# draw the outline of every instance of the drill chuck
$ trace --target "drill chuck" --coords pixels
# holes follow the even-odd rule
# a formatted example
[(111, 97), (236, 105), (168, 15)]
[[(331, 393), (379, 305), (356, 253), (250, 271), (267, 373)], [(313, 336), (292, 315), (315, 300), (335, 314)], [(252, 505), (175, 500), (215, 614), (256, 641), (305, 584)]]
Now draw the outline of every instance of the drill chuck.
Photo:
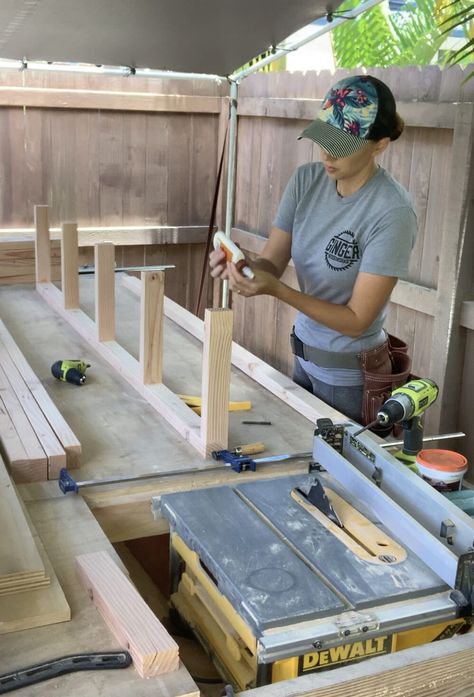
[(394, 397), (389, 398), (384, 404), (377, 414), (377, 420), (380, 425), (392, 425), (408, 419), (411, 417), (414, 411), (414, 405), (411, 399), (406, 394), (399, 394)]

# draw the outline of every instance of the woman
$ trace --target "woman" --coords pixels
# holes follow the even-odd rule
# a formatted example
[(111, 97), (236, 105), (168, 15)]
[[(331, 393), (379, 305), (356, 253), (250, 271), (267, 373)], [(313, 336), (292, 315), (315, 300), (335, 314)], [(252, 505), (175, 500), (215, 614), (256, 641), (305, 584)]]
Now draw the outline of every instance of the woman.
[[(294, 172), (285, 190), (268, 240), (259, 258), (250, 264), (256, 276), (250, 280), (241, 275), (233, 264), (225, 263), (223, 252), (218, 250), (210, 254), (211, 276), (229, 279), (231, 290), (247, 297), (268, 293), (298, 310), (292, 342), (295, 358), (293, 380), (349, 417), (363, 424), (369, 418), (364, 408), (364, 366), (371, 370), (371, 356), (375, 357), (376, 372), (391, 372), (386, 335), (383, 329), (387, 303), (398, 278), (407, 275), (409, 257), (416, 238), (416, 216), (407, 191), (376, 163), (376, 159), (403, 131), (403, 122), (397, 113), (394, 97), (386, 85), (375, 77), (359, 75), (343, 79), (333, 86), (326, 96), (317, 119), (305, 129), (299, 138), (310, 138), (320, 146), (321, 161), (303, 165)], [(292, 257), (301, 290), (294, 290), (279, 280)]]

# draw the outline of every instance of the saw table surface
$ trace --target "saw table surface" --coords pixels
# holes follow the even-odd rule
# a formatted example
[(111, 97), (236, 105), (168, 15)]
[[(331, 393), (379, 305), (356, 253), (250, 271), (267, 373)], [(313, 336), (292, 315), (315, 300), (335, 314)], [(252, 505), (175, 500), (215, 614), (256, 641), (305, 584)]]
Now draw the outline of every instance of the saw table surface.
[[(337, 614), (344, 611), (359, 610), (436, 593), (448, 589), (443, 581), (408, 549), (406, 559), (393, 564), (374, 563), (360, 559), (290, 496), (294, 487), (303, 487), (309, 481), (306, 474), (263, 481), (247, 482), (234, 488), (222, 487), (164, 495), (161, 500), (161, 511), (170, 522), (170, 526), (199, 557), (214, 578), (220, 591), (258, 635), (269, 628)], [(320, 475), (323, 486), (330, 486), (354, 506), (351, 496), (330, 477)], [(371, 521), (384, 530), (376, 519)], [(371, 513), (361, 510), (369, 519)], [(391, 536), (403, 546), (403, 541)]]

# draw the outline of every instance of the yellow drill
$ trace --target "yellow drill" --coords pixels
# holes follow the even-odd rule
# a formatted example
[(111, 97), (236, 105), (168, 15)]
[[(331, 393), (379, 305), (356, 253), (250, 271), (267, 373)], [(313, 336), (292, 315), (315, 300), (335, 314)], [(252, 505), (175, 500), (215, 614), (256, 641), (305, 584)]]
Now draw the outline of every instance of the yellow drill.
[(389, 398), (377, 413), (376, 423), (386, 426), (401, 423), (403, 428), (403, 447), (395, 456), (405, 464), (416, 471), (415, 459), (417, 454), (423, 447), (423, 428), (421, 416), (428, 407), (437, 399), (439, 391), (438, 387), (431, 379), (414, 379), (406, 384), (394, 390)]
[(62, 381), (68, 382), (73, 384), (80, 385), (84, 384), (86, 377), (86, 370), (91, 365), (79, 359), (71, 359), (67, 360), (61, 360), (57, 361), (52, 365), (51, 370), (53, 376)]

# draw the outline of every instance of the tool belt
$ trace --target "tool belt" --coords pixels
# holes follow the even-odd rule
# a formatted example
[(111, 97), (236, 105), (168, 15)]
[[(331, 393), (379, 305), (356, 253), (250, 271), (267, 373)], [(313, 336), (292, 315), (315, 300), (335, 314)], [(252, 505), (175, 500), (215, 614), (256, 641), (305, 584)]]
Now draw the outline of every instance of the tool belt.
[[(304, 344), (296, 335), (293, 330), (290, 339), (293, 354), (324, 368), (337, 368), (361, 370), (363, 375), (363, 384), (364, 388), (361, 421), (362, 425), (366, 425), (374, 421), (378, 412), (382, 405), (390, 396), (393, 390), (410, 380), (411, 360), (408, 354), (408, 347), (405, 342), (391, 334), (387, 334), (387, 340), (378, 347), (357, 353), (332, 352), (323, 350)], [(383, 437), (387, 436), (393, 428), (375, 426), (372, 430)]]
[[(361, 353), (361, 366), (364, 383), (364, 388), (361, 423), (367, 425), (375, 420), (378, 412), (384, 403), (390, 396), (393, 390), (405, 384), (411, 377), (411, 359), (408, 354), (408, 346), (404, 341), (388, 333), (387, 339), (381, 346)], [(375, 426), (370, 429), (382, 437), (389, 435), (393, 428), (396, 435), (401, 431), (399, 426), (394, 427)]]

